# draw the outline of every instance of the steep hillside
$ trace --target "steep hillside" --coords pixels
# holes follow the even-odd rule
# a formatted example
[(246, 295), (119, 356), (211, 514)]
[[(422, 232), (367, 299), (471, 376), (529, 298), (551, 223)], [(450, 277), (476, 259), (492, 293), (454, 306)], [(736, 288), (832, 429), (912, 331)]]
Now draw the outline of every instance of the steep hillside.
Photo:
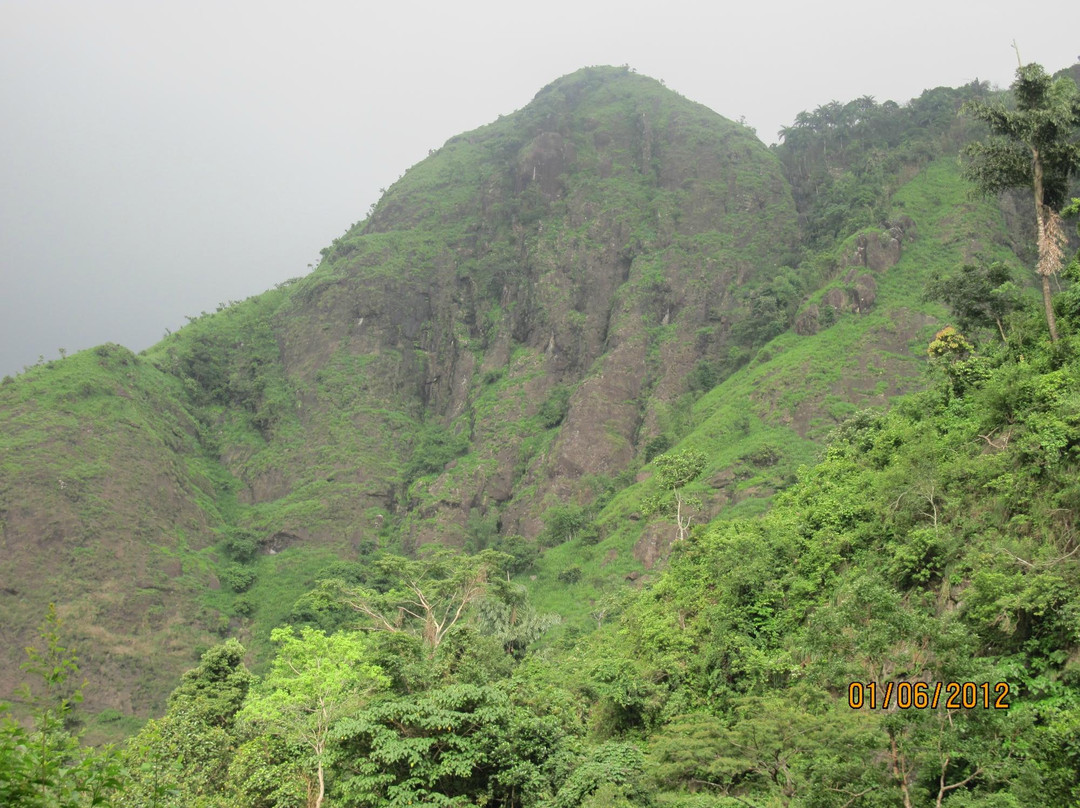
[(62, 615), (71, 615), (74, 638), (94, 679), (99, 701), (129, 711), (146, 708), (150, 694), (160, 693), (160, 678), (175, 676), (176, 667), (190, 659), (190, 648), (212, 641), (218, 618), (195, 603), (195, 594), (217, 584), (208, 559), (191, 554), (214, 541), (213, 528), (222, 522), (216, 506), (221, 470), (205, 452), (201, 426), (185, 405), (180, 381), (157, 370), (148, 361), (117, 345), (106, 345), (33, 370), (0, 387), (0, 549), (0, 633), (0, 685), (7, 694), (18, 679), (30, 628), (41, 621), (47, 603), (56, 602)]
[[(922, 144), (870, 175), (878, 129), (852, 133), (842, 160), (823, 158), (833, 144), (810, 132), (786, 151), (769, 151), (747, 130), (625, 68), (588, 68), (546, 86), (526, 108), (452, 140), (403, 175), (363, 219), (327, 248), (312, 274), (195, 320), (139, 357), (110, 345), (34, 369), (0, 387), (0, 604), (5, 610), (0, 696), (16, 681), (21, 652), (51, 600), (56, 602), (89, 678), (88, 707), (144, 716), (158, 710), (177, 677), (218, 637), (240, 636), (262, 664), (272, 627), (299, 616), (294, 604), (318, 580), (384, 550), (407, 553), (433, 541), (472, 552), (492, 546), (513, 552), (538, 601), (582, 626), (598, 601), (657, 567), (675, 535), (671, 519), (642, 506), (657, 490), (649, 460), (670, 448), (703, 450), (708, 462), (687, 491), (701, 501), (687, 511), (694, 522), (762, 511), (835, 425), (857, 409), (920, 386), (921, 357), (943, 311), (919, 299), (928, 274), (975, 256), (1007, 259), (1012, 242), (997, 206), (969, 201), (950, 153), (965, 135), (943, 111), (966, 97), (960, 91), (934, 95), (928, 120), (893, 105), (877, 117)], [(840, 211), (814, 205), (818, 197), (841, 199), (846, 182), (869, 193)]]
[[(274, 321), (286, 375), (298, 394), (298, 432), (274, 445), (273, 475), (288, 469), (283, 488), (263, 493), (265, 460), (259, 452), (229, 460), (255, 504), (335, 475), (331, 487), (360, 486), (351, 506), (322, 531), (329, 536), (370, 531), (377, 520), (409, 514), (401, 534), (405, 547), (436, 540), (459, 544), (471, 508), (482, 515), (498, 506), (504, 531), (536, 534), (538, 509), (548, 497), (569, 498), (582, 474), (616, 474), (635, 456), (641, 432), (664, 400), (683, 391), (685, 377), (699, 358), (728, 350), (735, 288), (757, 285), (771, 277), (795, 244), (794, 209), (777, 163), (746, 131), (628, 71), (594, 68), (564, 78), (544, 90), (521, 112), (452, 140), (400, 180), (363, 222), (333, 244), (319, 270), (299, 283)], [(344, 463), (323, 455), (328, 450), (349, 459)], [(449, 457), (431, 454), (436, 442)]]
[[(930, 164), (892, 196), (890, 215), (905, 222), (903, 231), (863, 230), (837, 247), (830, 280), (806, 298), (791, 330), (775, 338), (758, 351), (751, 363), (693, 402), (665, 441), (673, 451), (697, 450), (707, 458), (700, 474), (686, 489), (700, 504), (688, 511), (695, 525), (764, 511), (774, 494), (794, 481), (799, 467), (818, 458), (823, 441), (836, 426), (862, 408), (884, 406), (894, 397), (920, 388), (924, 383), (926, 346), (947, 316), (938, 305), (921, 300), (924, 285), (934, 272), (950, 272), (967, 260), (1009, 260), (1003, 217), (994, 205), (970, 199), (953, 158), (943, 158)], [(592, 608), (625, 579), (638, 580), (666, 557), (678, 531), (670, 514), (642, 515), (642, 503), (658, 491), (647, 466), (634, 484), (620, 491), (596, 517), (597, 531), (548, 550), (538, 562), (533, 586), (539, 604), (587, 621)], [(577, 581), (567, 587), (567, 569)]]
[[(545, 509), (566, 499), (589, 500), (582, 478), (614, 477), (632, 462), (699, 360), (727, 357), (735, 341), (737, 294), (772, 279), (797, 242), (794, 206), (778, 162), (747, 130), (627, 70), (595, 67), (550, 84), (522, 111), (452, 140), (392, 186), (368, 217), (328, 248), (318, 269), (302, 280), (199, 319), (138, 358), (108, 348), (36, 369), (5, 387), (3, 499), (3, 581), (38, 581), (33, 587), (4, 584), (16, 605), (7, 648), (20, 648), (49, 599), (56, 599), (77, 639), (88, 640), (115, 624), (119, 634), (102, 647), (112, 687), (91, 689), (98, 704), (146, 713), (210, 635), (238, 630), (251, 617), (263, 637), (332, 557), (354, 558), (376, 545), (410, 548), (432, 540), (462, 546), (469, 532), (538, 534)], [(106, 671), (91, 657), (84, 668), (95, 682)], [(7, 683), (18, 655), (12, 652), (3, 664)]]

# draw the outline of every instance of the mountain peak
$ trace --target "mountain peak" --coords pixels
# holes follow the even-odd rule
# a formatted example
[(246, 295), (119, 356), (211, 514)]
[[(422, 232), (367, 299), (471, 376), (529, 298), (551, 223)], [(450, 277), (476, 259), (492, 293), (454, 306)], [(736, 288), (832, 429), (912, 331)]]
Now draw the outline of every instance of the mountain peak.
[(351, 234), (378, 232), (469, 217), (466, 212), (532, 189), (549, 202), (565, 195), (571, 177), (580, 186), (588, 176), (602, 182), (617, 177), (656, 188), (674, 189), (707, 182), (718, 173), (726, 175), (736, 164), (756, 165), (763, 159), (772, 166), (772, 160), (752, 131), (626, 67), (589, 66), (559, 78), (542, 88), (526, 106), (475, 130), (456, 135), (407, 172), (375, 206), (371, 219)]
[[(697, 364), (733, 370), (732, 312), (742, 304), (734, 290), (766, 282), (796, 239), (796, 211), (778, 160), (749, 131), (625, 68), (590, 67), (553, 81), (522, 109), (448, 141), (393, 184), (368, 217), (328, 247), (318, 268), (303, 279), (194, 322), (137, 358), (107, 350), (67, 360), (64, 368), (88, 378), (57, 394), (82, 417), (49, 416), (48, 443), (87, 460), (77, 477), (67, 460), (36, 468), (37, 437), (23, 433), (7, 467), (38, 470), (0, 478), (10, 502), (30, 503), (4, 529), (9, 549), (0, 577), (48, 581), (20, 617), (25, 627), (48, 594), (79, 614), (153, 615), (142, 623), (114, 625), (116, 649), (132, 648), (172, 676), (187, 665), (190, 646), (230, 623), (228, 588), (262, 602), (249, 548), (262, 547), (267, 577), (295, 598), (317, 577), (329, 557), (356, 559), (374, 545), (409, 551), (431, 541), (462, 547), (481, 523), (498, 535), (536, 538), (553, 503), (588, 505), (599, 492), (580, 481), (617, 478), (644, 454), (644, 444), (662, 433)], [(124, 700), (132, 682), (146, 673), (127, 651), (116, 651), (125, 672), (102, 702), (145, 714), (161, 693)], [(81, 577), (52, 575), (56, 553), (101, 560)], [(37, 422), (40, 397), (27, 396), (8, 415)], [(0, 655), (0, 690), (18, 660)], [(184, 643), (172, 626), (200, 626)], [(101, 502), (116, 516), (103, 530)], [(266, 611), (258, 626), (283, 619)]]

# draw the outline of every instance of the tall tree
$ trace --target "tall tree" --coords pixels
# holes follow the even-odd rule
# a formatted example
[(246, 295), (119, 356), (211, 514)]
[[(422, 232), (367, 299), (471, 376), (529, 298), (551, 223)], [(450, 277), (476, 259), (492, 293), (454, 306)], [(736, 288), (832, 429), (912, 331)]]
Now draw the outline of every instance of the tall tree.
[(373, 565), (391, 583), (386, 591), (352, 587), (339, 580), (323, 582), (323, 592), (370, 618), (370, 630), (412, 634), (420, 637), (431, 652), (435, 650), (453, 627), (464, 617), (470, 605), (482, 598), (487, 591), (490, 573), (506, 569), (512, 558), (490, 549), (472, 556), (456, 554), (445, 547), (424, 548), (420, 558), (413, 559), (392, 555), (380, 557)]
[(246, 651), (235, 638), (205, 651), (198, 666), (186, 672), (169, 698), (167, 712), (160, 718), (150, 720), (128, 743), (125, 754), (129, 772), (124, 791), (124, 805), (163, 808), (211, 804), (224, 793), (229, 765), (236, 745), (236, 717), (244, 702), (254, 678), (242, 661)]
[(1045, 311), (1051, 338), (1055, 342), (1058, 336), (1051, 295), (1050, 277), (1061, 269), (1065, 240), (1059, 212), (1065, 203), (1070, 175), (1080, 171), (1080, 93), (1072, 79), (1065, 77), (1054, 80), (1040, 65), (1032, 63), (1018, 67), (1012, 90), (1016, 108), (1010, 109), (1001, 103), (970, 102), (963, 107), (967, 113), (987, 124), (992, 134), (991, 140), (971, 144), (965, 151), (968, 160), (966, 174), (984, 194), (996, 194), (1011, 188), (1029, 187), (1033, 190), (1038, 243), (1038, 262), (1036, 271), (1040, 278)]
[(999, 261), (988, 265), (965, 264), (959, 271), (947, 276), (936, 274), (932, 277), (924, 292), (923, 300), (936, 300), (944, 303), (956, 318), (959, 328), (968, 333), (976, 329), (996, 327), (1003, 341), (1007, 341), (1004, 323), (1008, 315), (1022, 306), (1022, 299), (1018, 288), (1013, 284), (1009, 267)]
[(686, 495), (683, 489), (701, 474), (707, 462), (707, 458), (702, 452), (692, 449), (663, 454), (654, 460), (655, 477), (662, 492), (646, 499), (642, 504), (642, 512), (646, 515), (674, 512), (677, 529), (676, 540), (681, 541), (687, 537), (692, 517), (689, 513), (684, 516), (684, 510), (690, 507), (699, 507), (701, 502), (698, 498)]
[(308, 748), (315, 771), (316, 783), (309, 800), (309, 808), (320, 808), (325, 795), (325, 767), (329, 732), (335, 721), (362, 706), (370, 694), (389, 683), (381, 670), (366, 660), (366, 639), (359, 633), (326, 635), (320, 631), (304, 627), (299, 638), (294, 635), (291, 627), (273, 629), (271, 638), (279, 647), (277, 655), (261, 686), (250, 694), (240, 714), (242, 718), (267, 728), (287, 741), (298, 741)]

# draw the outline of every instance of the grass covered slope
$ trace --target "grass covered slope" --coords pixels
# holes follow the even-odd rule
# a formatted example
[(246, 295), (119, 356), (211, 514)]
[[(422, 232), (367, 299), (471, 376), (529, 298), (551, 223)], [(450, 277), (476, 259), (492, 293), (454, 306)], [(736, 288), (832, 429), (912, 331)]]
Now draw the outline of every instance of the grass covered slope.
[[(128, 745), (118, 800), (150, 801), (157, 793), (209, 805), (258, 804), (295, 807), (325, 789), (327, 805), (376, 808), (405, 804), (504, 805), (522, 808), (726, 808), (737, 805), (845, 808), (1072, 805), (1079, 799), (1080, 763), (1075, 741), (1080, 731), (1080, 557), (1073, 516), (1080, 505), (1080, 344), (1075, 313), (1061, 319), (1071, 334), (1052, 347), (1043, 339), (1037, 311), (1011, 317), (1008, 343), (955, 341), (936, 353), (926, 391), (900, 398), (890, 411), (861, 410), (833, 431), (822, 461), (803, 468), (766, 514), (711, 522), (674, 546), (669, 564), (653, 584), (620, 599), (590, 635), (536, 645), (547, 626), (522, 589), (501, 578), (505, 556), (438, 554), (412, 559), (390, 557), (354, 573), (361, 586), (323, 587), (311, 594), (309, 618), (327, 621), (328, 635), (307, 625), (279, 632), (273, 674), (253, 682), (235, 640), (211, 650), (173, 693), (166, 716), (152, 722)], [(439, 611), (464, 597), (459, 585), (489, 561), (495, 567), (455, 627), (437, 639), (420, 613), (380, 626), (379, 609), (415, 601), (416, 590)], [(316, 704), (326, 723), (302, 720)]]
[[(936, 273), (947, 274), (969, 260), (1008, 260), (1013, 256), (1004, 246), (1004, 222), (995, 205), (971, 200), (953, 158), (945, 157), (933, 162), (893, 194), (890, 218), (907, 222), (895, 265), (862, 266), (868, 241), (890, 240), (888, 231), (866, 230), (854, 235), (825, 255), (831, 278), (808, 297), (794, 319), (797, 328), (806, 311), (814, 311), (816, 333), (785, 332), (758, 350), (752, 361), (705, 394), (688, 393), (670, 409), (652, 440), (669, 451), (698, 450), (708, 457), (702, 472), (685, 490), (701, 503), (690, 511), (696, 524), (760, 512), (767, 508), (775, 493), (793, 482), (797, 468), (818, 458), (823, 439), (839, 423), (864, 407), (886, 405), (892, 398), (923, 386), (926, 346), (947, 315), (940, 305), (922, 300), (924, 285)], [(627, 576), (636, 579), (665, 557), (677, 531), (669, 515), (641, 516), (642, 503), (657, 492), (647, 464), (638, 475), (639, 481), (617, 493), (594, 518), (598, 530), (547, 551), (536, 567), (535, 598), (546, 608), (571, 612), (584, 623), (591, 608)], [(872, 302), (858, 306), (858, 284), (874, 288)], [(567, 587), (567, 570), (576, 581)]]
[[(84, 669), (93, 682), (109, 677), (110, 688), (89, 688), (92, 705), (145, 714), (213, 634), (237, 633), (265, 652), (271, 631), (335, 558), (361, 559), (376, 547), (411, 548), (430, 541), (475, 546), (494, 532), (536, 535), (545, 509), (568, 496), (589, 498), (582, 476), (616, 477), (641, 450), (641, 430), (701, 358), (731, 342), (733, 289), (768, 277), (797, 239), (794, 207), (777, 160), (745, 129), (625, 69), (589, 68), (550, 84), (527, 108), (452, 140), (402, 177), (366, 218), (328, 248), (312, 275), (194, 320), (139, 357), (107, 347), (34, 370), (4, 387), (3, 578), (14, 589), (11, 647), (23, 646), (52, 598), (87, 649)], [(15, 654), (6, 659), (3, 682), (14, 681)]]
[(218, 613), (200, 600), (200, 594), (218, 583), (205, 551), (214, 538), (209, 528), (221, 521), (218, 499), (220, 467), (204, 450), (201, 425), (187, 405), (180, 381), (118, 345), (107, 345), (32, 369), (0, 387), (0, 575), (4, 633), (0, 682), (7, 693), (17, 680), (22, 651), (48, 603), (56, 602), (97, 685), (96, 704), (135, 712), (159, 703), (161, 677), (174, 677), (190, 663), (190, 648), (213, 641), (219, 625)]
[[(657, 486), (645, 464), (661, 452), (693, 448), (707, 455), (703, 471), (687, 488), (693, 521), (761, 512), (835, 424), (855, 410), (917, 386), (921, 351), (941, 310), (918, 300), (926, 276), (977, 255), (1002, 258), (1009, 240), (993, 207), (970, 203), (946, 154), (959, 134), (913, 123), (902, 107), (888, 113), (922, 138), (876, 187), (874, 217), (848, 210), (830, 242), (813, 226), (819, 213), (803, 206), (802, 237), (813, 231), (815, 252), (799, 244), (800, 224), (791, 190), (859, 174), (864, 191), (875, 181), (852, 155), (874, 156), (847, 140), (848, 166), (811, 136), (804, 155), (766, 150), (750, 131), (623, 68), (587, 68), (548, 85), (526, 108), (451, 140), (401, 177), (365, 218), (327, 248), (319, 268), (306, 277), (196, 319), (137, 358), (107, 347), (35, 370), (4, 387), (3, 537), (13, 551), (0, 561), (4, 580), (39, 579), (42, 585), (21, 589), (12, 647), (23, 645), (54, 596), (77, 638), (108, 637), (84, 659), (92, 683), (108, 674), (110, 688), (88, 688), (91, 704), (145, 715), (214, 634), (239, 636), (261, 663), (268, 657), (271, 629), (304, 613), (296, 601), (322, 578), (354, 573), (379, 552), (409, 552), (433, 541), (472, 552), (494, 547), (513, 552), (541, 607), (562, 613), (576, 629), (591, 622), (590, 612), (665, 559), (675, 529), (670, 518), (643, 512)], [(88, 498), (75, 502), (72, 488), (46, 489), (73, 467)], [(102, 617), (100, 603), (115, 604), (117, 617)], [(14, 682), (12, 653), (2, 681)]]

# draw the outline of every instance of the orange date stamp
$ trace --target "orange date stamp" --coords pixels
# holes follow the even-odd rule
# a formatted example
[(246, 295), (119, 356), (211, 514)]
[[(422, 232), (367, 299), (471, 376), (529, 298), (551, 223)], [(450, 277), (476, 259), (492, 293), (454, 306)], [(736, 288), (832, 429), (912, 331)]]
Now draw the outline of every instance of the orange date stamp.
[(1005, 682), (939, 682), (933, 683), (900, 681), (881, 684), (874, 682), (851, 682), (848, 688), (848, 704), (851, 709), (937, 709), (940, 703), (947, 709), (1008, 709), (1009, 684)]

